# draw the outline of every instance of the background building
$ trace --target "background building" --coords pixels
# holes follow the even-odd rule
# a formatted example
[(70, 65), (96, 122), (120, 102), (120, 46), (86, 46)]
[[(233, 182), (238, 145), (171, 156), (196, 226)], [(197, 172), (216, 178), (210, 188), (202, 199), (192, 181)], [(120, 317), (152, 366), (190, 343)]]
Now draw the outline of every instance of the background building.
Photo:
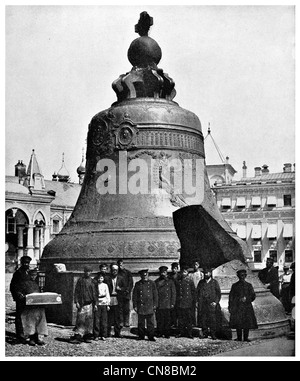
[(240, 180), (234, 180), (235, 171), (228, 162), (229, 158), (224, 159), (209, 130), (205, 140), (205, 147), (208, 160), (207, 169), (211, 187), (216, 199), (217, 204), (225, 219), (240, 238), (246, 241), (251, 250), (253, 260), (249, 263), (252, 270), (264, 268), (267, 256), (274, 258), (275, 264), (281, 270), (284, 265), (290, 266), (295, 260), (295, 165), (288, 163), (283, 165), (283, 170), (279, 173), (271, 173), (267, 164), (254, 168), (254, 176), (248, 176), (245, 161), (242, 168), (243, 174)]
[(45, 180), (38, 163), (36, 155), (33, 149), (28, 167), (20, 159), (15, 166), (15, 176), (6, 176), (5, 199), (5, 222), (6, 256), (6, 273), (12, 273), (18, 263), (21, 256), (28, 255), (33, 259), (31, 264), (38, 264), (44, 247), (61, 229), (70, 216), (75, 205), (81, 189), (81, 185), (85, 170), (83, 159), (77, 170), (79, 180), (78, 184), (70, 182), (70, 177), (64, 162), (64, 154), (62, 160), (62, 165), (59, 171), (52, 176), (52, 180)]

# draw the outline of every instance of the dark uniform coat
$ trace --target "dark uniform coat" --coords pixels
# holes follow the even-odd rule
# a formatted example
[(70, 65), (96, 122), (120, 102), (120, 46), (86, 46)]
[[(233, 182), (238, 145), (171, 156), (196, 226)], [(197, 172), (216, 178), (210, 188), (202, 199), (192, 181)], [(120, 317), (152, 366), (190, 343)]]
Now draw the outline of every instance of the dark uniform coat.
[(196, 297), (196, 289), (193, 280), (186, 276), (187, 277), (182, 277), (178, 278), (175, 282), (176, 288), (176, 297), (177, 301), (176, 306), (179, 308), (191, 308), (194, 306)]
[(148, 315), (153, 314), (155, 309), (157, 308), (158, 302), (158, 295), (155, 282), (149, 279), (144, 281), (141, 280), (135, 283), (132, 299), (133, 303), (133, 309), (137, 308), (137, 313), (143, 315)]
[(132, 274), (129, 270), (125, 269), (121, 269), (123, 270), (119, 270), (118, 275), (123, 277), (124, 281), (124, 289), (122, 293), (123, 298), (126, 299), (130, 300), (131, 298), (131, 293), (133, 286), (133, 278)]
[(174, 308), (176, 300), (176, 290), (175, 285), (173, 280), (167, 278), (167, 279), (159, 277), (155, 281), (156, 286), (158, 294), (158, 309), (169, 309)]
[(40, 293), (40, 288), (36, 280), (29, 279), (29, 280), (24, 281), (20, 287), (20, 291), (23, 295), (27, 295), (31, 293)]
[(26, 271), (25, 269), (21, 267), (15, 271), (12, 278), (10, 285), (10, 291), (12, 295), (14, 301), (19, 301), (22, 297), (23, 294), (21, 288), (23, 287), (23, 283), (31, 280), (31, 279), (27, 269)]
[(21, 267), (14, 272), (10, 285), (10, 291), (14, 301), (16, 302), (16, 318), (15, 316), (16, 335), (19, 337), (23, 337), (24, 335), (22, 322), (21, 315), (24, 310), (26, 306), (23, 290), (22, 289), (23, 285), (31, 280), (28, 270), (21, 266)]
[[(229, 296), (230, 327), (238, 329), (254, 329), (258, 328), (257, 322), (252, 304), (256, 297), (252, 284), (245, 281), (238, 281), (232, 285)], [(246, 302), (242, 302), (240, 298), (246, 297)]]
[(214, 302), (217, 304), (219, 310), (219, 304), (221, 297), (221, 290), (218, 282), (214, 279), (212, 277), (208, 283), (205, 279), (200, 280), (197, 287), (198, 312), (199, 316), (201, 316), (201, 312), (205, 304), (209, 305)]

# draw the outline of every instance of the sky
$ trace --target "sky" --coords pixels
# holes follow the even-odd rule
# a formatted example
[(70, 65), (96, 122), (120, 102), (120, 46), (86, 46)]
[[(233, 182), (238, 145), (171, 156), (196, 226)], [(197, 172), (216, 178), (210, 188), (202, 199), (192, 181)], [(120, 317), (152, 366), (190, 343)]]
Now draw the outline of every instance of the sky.
[[(131, 42), (140, 36), (133, 31), (142, 11), (147, 11), (155, 20), (148, 35), (157, 41), (162, 50), (162, 58), (158, 66), (174, 80), (177, 94), (174, 100), (179, 106), (195, 113), (201, 121), (203, 135), (206, 136), (209, 122), (213, 137), (224, 157), (229, 156), (229, 163), (237, 170), (236, 179), (241, 177), (244, 160), (248, 168), (248, 176), (254, 176), (254, 167), (268, 164), (270, 172), (281, 172), (285, 163), (295, 163), (295, 17), (293, 5), (165, 5), (139, 5), (63, 5), (6, 5), (5, 14), (5, 162), (7, 175), (14, 175), (14, 165), (21, 159), (27, 166), (34, 148), (43, 176), (51, 180), (53, 172), (58, 172), (61, 166), (63, 152), (66, 167), (73, 181), (78, 182), (76, 170), (81, 161), (82, 149), (86, 149), (86, 140), (89, 122), (95, 114), (110, 107), (117, 97), (110, 84), (120, 76), (132, 70), (127, 57), (127, 51)], [(216, 153), (206, 148), (207, 164), (215, 164)]]

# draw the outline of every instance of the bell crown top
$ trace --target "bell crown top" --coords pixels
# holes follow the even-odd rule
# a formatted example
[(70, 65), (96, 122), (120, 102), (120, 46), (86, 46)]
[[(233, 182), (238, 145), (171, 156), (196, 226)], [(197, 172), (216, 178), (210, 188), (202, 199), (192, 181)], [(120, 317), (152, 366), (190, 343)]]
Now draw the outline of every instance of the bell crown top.
[(162, 55), (161, 49), (157, 42), (152, 38), (147, 35), (153, 23), (153, 18), (145, 11), (140, 14), (139, 22), (135, 25), (135, 30), (140, 36), (133, 41), (130, 45), (127, 54), (129, 61), (132, 65), (131, 71), (125, 74), (120, 75), (112, 84), (113, 90), (117, 93), (118, 102), (134, 98), (140, 98), (144, 97), (151, 98), (163, 98), (168, 100), (172, 100), (176, 94), (174, 81), (157, 66), (161, 59)]

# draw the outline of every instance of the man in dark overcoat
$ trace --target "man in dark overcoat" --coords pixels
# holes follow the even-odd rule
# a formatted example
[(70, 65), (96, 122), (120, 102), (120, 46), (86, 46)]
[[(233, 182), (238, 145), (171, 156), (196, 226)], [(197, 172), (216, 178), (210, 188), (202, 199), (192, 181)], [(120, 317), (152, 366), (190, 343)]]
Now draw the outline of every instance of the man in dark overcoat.
[(171, 310), (174, 309), (175, 304), (176, 300), (176, 290), (174, 282), (172, 279), (168, 278), (168, 267), (166, 266), (159, 267), (160, 276), (155, 281), (156, 286), (158, 294), (158, 307), (156, 311), (157, 331), (158, 336), (163, 336), (166, 338), (170, 338), (171, 322)]
[[(156, 286), (154, 281), (148, 279), (148, 269), (144, 269), (139, 271), (140, 276), (141, 280), (135, 283), (133, 290), (133, 294), (132, 298), (134, 310), (138, 313), (138, 338), (142, 341), (145, 337), (147, 331), (148, 340), (155, 341), (154, 333), (154, 315), (157, 308), (158, 302), (158, 296)], [(146, 330), (145, 323), (148, 325)]]
[(76, 321), (75, 326), (73, 330), (75, 334), (70, 339), (70, 343), (79, 344), (83, 342), (90, 343), (93, 333), (93, 326), (94, 312), (97, 308), (98, 297), (94, 282), (90, 275), (92, 271), (91, 267), (87, 266), (84, 266), (84, 274), (77, 280), (74, 291), (74, 302), (76, 306), (77, 312)]
[(215, 340), (216, 336), (218, 316), (221, 312), (220, 304), (219, 304), (221, 297), (221, 290), (217, 280), (212, 278), (212, 269), (208, 268), (204, 268), (203, 271), (204, 275), (204, 279), (200, 280), (197, 287), (198, 316), (198, 326), (202, 328), (202, 333), (204, 338), (208, 337), (210, 330), (210, 335), (213, 340)]
[[(200, 262), (197, 260), (196, 259), (193, 263), (193, 271), (188, 274), (188, 276), (193, 280), (196, 290), (200, 280), (203, 279), (203, 274), (200, 268)], [(197, 304), (196, 302), (193, 311), (193, 325), (196, 326), (197, 326), (198, 314)]]
[(176, 294), (178, 318), (178, 323), (179, 333), (176, 337), (181, 337), (186, 336), (189, 338), (193, 339), (192, 332), (193, 315), (193, 311), (196, 299), (196, 291), (195, 286), (193, 280), (188, 277), (188, 266), (182, 266), (181, 272), (179, 278), (175, 281), (176, 289)]
[[(44, 345), (45, 343), (39, 336), (48, 336), (48, 330), (45, 312), (45, 307), (42, 305), (26, 305), (21, 315), (22, 324), (24, 336), (29, 338), (28, 344), (31, 346), (40, 345)], [(41, 293), (40, 288), (37, 281), (38, 273), (37, 268), (29, 270), (30, 280), (23, 281), (20, 289), (21, 293), (25, 296), (32, 293)]]
[[(173, 262), (171, 265), (171, 271), (168, 275), (169, 278), (174, 281), (174, 285), (175, 283), (175, 282), (179, 277), (180, 276), (179, 269), (179, 263), (177, 262)], [(176, 329), (178, 326), (178, 318), (177, 301), (175, 302), (175, 306), (171, 311), (171, 326), (175, 327)]]
[(16, 308), (15, 325), (17, 339), (21, 342), (25, 344), (27, 342), (23, 332), (23, 328), (22, 324), (21, 315), (25, 307), (25, 296), (22, 292), (23, 283), (31, 280), (29, 272), (30, 264), (32, 258), (28, 256), (22, 256), (20, 260), (20, 266), (14, 273), (10, 285), (10, 290), (12, 297), (16, 304)]
[(124, 263), (123, 259), (119, 259), (117, 262), (119, 269), (119, 275), (123, 277), (124, 281), (124, 289), (122, 293), (120, 293), (119, 300), (120, 320), (120, 324), (126, 326), (124, 327), (129, 327), (130, 325), (129, 319), (130, 317), (130, 306), (131, 294), (133, 286), (133, 278), (132, 274), (129, 270), (124, 267)]
[(125, 285), (124, 278), (119, 275), (119, 268), (116, 263), (112, 263), (110, 267), (111, 271), (110, 275), (105, 278), (104, 282), (107, 283), (110, 295), (110, 308), (108, 312), (108, 324), (107, 337), (111, 337), (111, 331), (113, 325), (114, 327), (114, 336), (118, 338), (122, 337), (121, 336), (121, 332), (120, 313), (120, 304), (122, 297), (122, 295), (125, 289)]
[(229, 307), (228, 307), (230, 314), (230, 328), (235, 328), (237, 332), (237, 340), (242, 342), (242, 335), (244, 341), (250, 341), (248, 337), (250, 329), (258, 329), (257, 322), (252, 304), (256, 297), (254, 289), (251, 283), (245, 281), (248, 272), (244, 268), (236, 272), (239, 279), (239, 281), (233, 284), (230, 291), (229, 298)]
[(267, 258), (266, 263), (266, 267), (263, 269), (259, 271), (258, 276), (260, 280), (271, 292), (276, 298), (280, 299), (279, 284), (279, 280), (278, 267), (274, 267), (274, 262), (273, 258)]

